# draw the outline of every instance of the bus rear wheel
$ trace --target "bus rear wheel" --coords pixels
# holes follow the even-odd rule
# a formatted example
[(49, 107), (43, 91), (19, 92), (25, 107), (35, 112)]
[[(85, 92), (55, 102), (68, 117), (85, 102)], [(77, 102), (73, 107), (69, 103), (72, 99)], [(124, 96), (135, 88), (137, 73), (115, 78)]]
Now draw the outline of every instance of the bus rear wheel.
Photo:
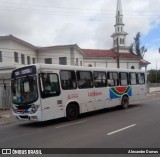
[(66, 112), (66, 116), (69, 121), (71, 121), (77, 119), (79, 114), (78, 107), (74, 104), (69, 104), (67, 107)]
[(128, 108), (129, 104), (129, 98), (126, 96), (125, 96), (122, 98), (121, 107), (124, 109)]

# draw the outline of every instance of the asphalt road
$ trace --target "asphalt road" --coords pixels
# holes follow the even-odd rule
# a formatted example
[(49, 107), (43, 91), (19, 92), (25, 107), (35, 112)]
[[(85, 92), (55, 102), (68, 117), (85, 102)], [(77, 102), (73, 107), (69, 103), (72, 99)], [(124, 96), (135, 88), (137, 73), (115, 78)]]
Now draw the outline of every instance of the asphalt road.
[[(51, 121), (40, 123), (20, 122), (16, 122), (12, 124), (2, 125), (0, 127), (0, 148), (138, 148), (156, 148), (160, 148), (160, 98), (158, 95), (142, 101), (130, 105), (129, 109), (123, 110), (117, 107), (105, 110), (82, 115), (79, 119), (75, 121), (69, 122), (64, 119), (53, 120)], [(66, 156), (76, 156), (74, 155), (63, 155)], [(130, 156), (128, 155), (117, 155), (120, 156)], [(97, 154), (90, 156), (98, 156)], [(156, 156), (151, 154), (148, 156)], [(109, 156), (108, 154), (103, 156)], [(81, 155), (84, 156), (89, 156), (87, 155)], [(117, 156), (115, 155), (109, 155), (112, 156)], [(134, 156), (139, 156), (137, 155), (131, 155)]]

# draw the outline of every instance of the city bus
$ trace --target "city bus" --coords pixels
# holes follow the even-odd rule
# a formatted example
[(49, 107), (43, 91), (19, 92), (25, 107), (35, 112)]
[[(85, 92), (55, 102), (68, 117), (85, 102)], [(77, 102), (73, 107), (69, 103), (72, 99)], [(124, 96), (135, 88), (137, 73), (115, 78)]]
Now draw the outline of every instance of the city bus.
[(84, 113), (103, 109), (120, 105), (122, 108), (126, 109), (129, 105), (129, 103), (144, 97), (147, 92), (146, 85), (145, 72), (141, 70), (129, 69), (120, 69), (106, 68), (90, 67), (74, 66), (64, 65), (42, 64), (32, 64), (34, 65), (29, 65), (13, 70), (11, 76), (12, 105), (13, 114), (20, 120), (43, 121), (65, 117), (69, 120), (73, 120), (77, 119), (80, 114)]

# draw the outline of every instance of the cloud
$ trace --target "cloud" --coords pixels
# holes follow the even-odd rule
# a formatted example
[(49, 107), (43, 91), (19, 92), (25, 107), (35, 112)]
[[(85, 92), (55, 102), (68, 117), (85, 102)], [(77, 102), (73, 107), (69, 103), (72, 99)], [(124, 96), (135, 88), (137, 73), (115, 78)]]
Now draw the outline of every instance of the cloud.
[(150, 62), (151, 63), (148, 67), (148, 69), (157, 69), (155, 68), (160, 69), (160, 53), (159, 53), (157, 48), (151, 48), (149, 49), (148, 50), (145, 55), (144, 58), (146, 60)]
[[(111, 36), (115, 30), (114, 28), (117, 0), (101, 0), (97, 1), (89, 0), (53, 0), (55, 1), (47, 0), (30, 0), (26, 1), (22, 0), (1, 0), (0, 7), (0, 35), (5, 35), (12, 34), (28, 42), (37, 46), (48, 46), (69, 44), (73, 44), (77, 43), (81, 48), (87, 48), (108, 49), (112, 48), (113, 42)], [(159, 8), (160, 4), (160, 0), (154, 0), (154, 2), (150, 0), (131, 0), (127, 1), (125, 0), (121, 0), (122, 4), (123, 13), (124, 21), (125, 26), (123, 30), (130, 34), (127, 37), (127, 45), (129, 46), (135, 36), (137, 32), (141, 32), (145, 45), (147, 45), (148, 51), (145, 55), (145, 59), (152, 63), (152, 65), (149, 65), (155, 67), (155, 62), (157, 58), (158, 54), (158, 47), (159, 39), (153, 37), (150, 39), (150, 32), (159, 27), (160, 23), (160, 13)], [(145, 40), (146, 38), (151, 40)]]

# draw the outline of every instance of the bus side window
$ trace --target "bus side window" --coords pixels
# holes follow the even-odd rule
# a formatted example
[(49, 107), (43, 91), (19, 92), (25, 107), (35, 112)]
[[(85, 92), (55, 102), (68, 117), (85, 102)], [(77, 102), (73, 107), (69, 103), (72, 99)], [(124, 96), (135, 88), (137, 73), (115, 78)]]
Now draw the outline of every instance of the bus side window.
[(129, 80), (129, 81), (131, 85), (136, 85), (137, 83), (137, 77), (136, 73), (131, 72), (130, 74), (129, 72), (129, 77), (130, 75)]
[(41, 94), (42, 98), (45, 98), (54, 96), (58, 96), (60, 95), (60, 91), (59, 82), (58, 75), (53, 73), (48, 73), (46, 74), (42, 73), (44, 74), (40, 74), (40, 79), (41, 83), (40, 81), (41, 89)]
[(120, 72), (120, 84), (121, 86), (125, 86), (128, 85), (128, 73), (124, 72)]
[(107, 75), (108, 76), (107, 79), (108, 86), (118, 86), (119, 85), (119, 81), (118, 74), (117, 72), (108, 72)]
[(64, 70), (60, 71), (60, 73), (61, 85), (63, 90), (76, 89), (77, 88), (76, 79), (75, 71), (69, 70)]
[(145, 84), (145, 77), (144, 73), (138, 73), (138, 83), (141, 84)]
[(96, 70), (93, 74), (94, 78), (94, 83), (95, 87), (106, 87), (107, 86), (106, 77), (106, 73), (105, 72), (101, 72), (97, 71), (96, 73)]
[(77, 76), (78, 84), (78, 88), (82, 89), (83, 88), (93, 88), (93, 83), (92, 72), (88, 71), (77, 71)]

